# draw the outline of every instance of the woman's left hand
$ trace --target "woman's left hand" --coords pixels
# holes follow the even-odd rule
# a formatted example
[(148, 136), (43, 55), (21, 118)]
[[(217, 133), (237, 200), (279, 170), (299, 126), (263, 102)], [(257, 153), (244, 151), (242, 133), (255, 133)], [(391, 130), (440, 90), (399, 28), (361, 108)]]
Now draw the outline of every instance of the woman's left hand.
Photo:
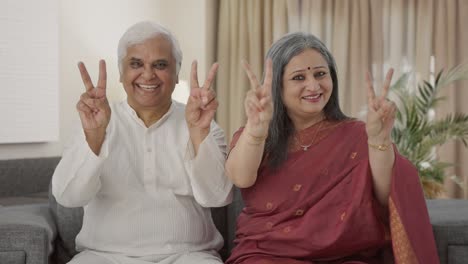
[(395, 122), (396, 107), (395, 103), (386, 98), (388, 94), (389, 89), (394, 70), (391, 68), (387, 73), (382, 92), (380, 96), (376, 96), (372, 82), (371, 74), (368, 72), (366, 78), (367, 83), (368, 107), (366, 129), (369, 141), (375, 144), (390, 143), (391, 131)]

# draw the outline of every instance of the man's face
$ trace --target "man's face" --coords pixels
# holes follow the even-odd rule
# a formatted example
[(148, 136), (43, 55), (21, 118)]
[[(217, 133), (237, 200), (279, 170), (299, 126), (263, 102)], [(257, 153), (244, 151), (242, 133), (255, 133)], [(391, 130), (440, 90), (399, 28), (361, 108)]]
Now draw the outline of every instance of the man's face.
[(130, 106), (138, 113), (145, 110), (150, 110), (167, 109), (171, 103), (171, 96), (176, 84), (178, 81), (178, 76), (176, 72), (176, 62), (172, 52), (172, 44), (163, 36), (160, 35), (147, 40), (142, 43), (133, 45), (127, 49), (127, 53), (122, 62), (122, 72), (120, 76), (120, 80), (127, 94), (127, 99)]

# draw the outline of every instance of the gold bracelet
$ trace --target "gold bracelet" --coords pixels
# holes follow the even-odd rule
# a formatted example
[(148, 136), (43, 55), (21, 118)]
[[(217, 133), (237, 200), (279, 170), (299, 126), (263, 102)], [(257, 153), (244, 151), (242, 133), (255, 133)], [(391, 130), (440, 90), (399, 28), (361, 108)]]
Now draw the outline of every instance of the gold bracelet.
[(254, 136), (248, 133), (247, 132), (247, 137), (249, 138), (247, 142), (254, 145), (259, 145), (263, 143), (266, 139), (266, 137), (260, 137)]
[(378, 145), (372, 144), (368, 142), (368, 146), (378, 150), (381, 151), (385, 151), (389, 148), (390, 144), (382, 144)]

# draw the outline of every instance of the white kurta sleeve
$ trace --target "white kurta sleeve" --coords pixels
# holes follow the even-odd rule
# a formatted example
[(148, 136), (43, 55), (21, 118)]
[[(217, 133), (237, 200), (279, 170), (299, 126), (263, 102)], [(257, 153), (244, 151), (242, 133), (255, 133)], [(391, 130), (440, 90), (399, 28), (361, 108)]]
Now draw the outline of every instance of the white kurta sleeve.
[(199, 204), (205, 207), (218, 207), (226, 205), (232, 202), (232, 183), (225, 174), (224, 168), (227, 152), (227, 147), (223, 130), (214, 122), (212, 122), (210, 132), (200, 145), (196, 157), (194, 157), (193, 145), (189, 141), (188, 150), (190, 156), (188, 162), (190, 163), (191, 171), (189, 175), (194, 197)]
[(87, 205), (94, 197), (101, 188), (100, 174), (102, 166), (108, 154), (108, 135), (101, 148), (99, 156), (95, 155), (86, 142), (84, 134), (81, 128), (77, 130), (81, 133), (76, 135), (70, 143), (65, 146), (61, 161), (59, 163), (52, 177), (52, 192), (58, 203), (66, 207), (81, 207)]

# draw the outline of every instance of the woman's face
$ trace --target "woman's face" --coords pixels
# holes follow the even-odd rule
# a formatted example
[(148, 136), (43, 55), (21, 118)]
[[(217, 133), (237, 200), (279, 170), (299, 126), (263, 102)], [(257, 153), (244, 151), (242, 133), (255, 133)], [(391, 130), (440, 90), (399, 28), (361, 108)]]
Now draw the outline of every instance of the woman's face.
[(307, 49), (293, 57), (285, 67), (282, 79), (283, 83), (282, 98), (288, 114), (291, 119), (297, 128), (304, 128), (313, 124), (323, 118), (323, 110), (331, 95), (333, 87), (333, 83), (328, 65), (326, 61), (320, 53), (314, 49)]

